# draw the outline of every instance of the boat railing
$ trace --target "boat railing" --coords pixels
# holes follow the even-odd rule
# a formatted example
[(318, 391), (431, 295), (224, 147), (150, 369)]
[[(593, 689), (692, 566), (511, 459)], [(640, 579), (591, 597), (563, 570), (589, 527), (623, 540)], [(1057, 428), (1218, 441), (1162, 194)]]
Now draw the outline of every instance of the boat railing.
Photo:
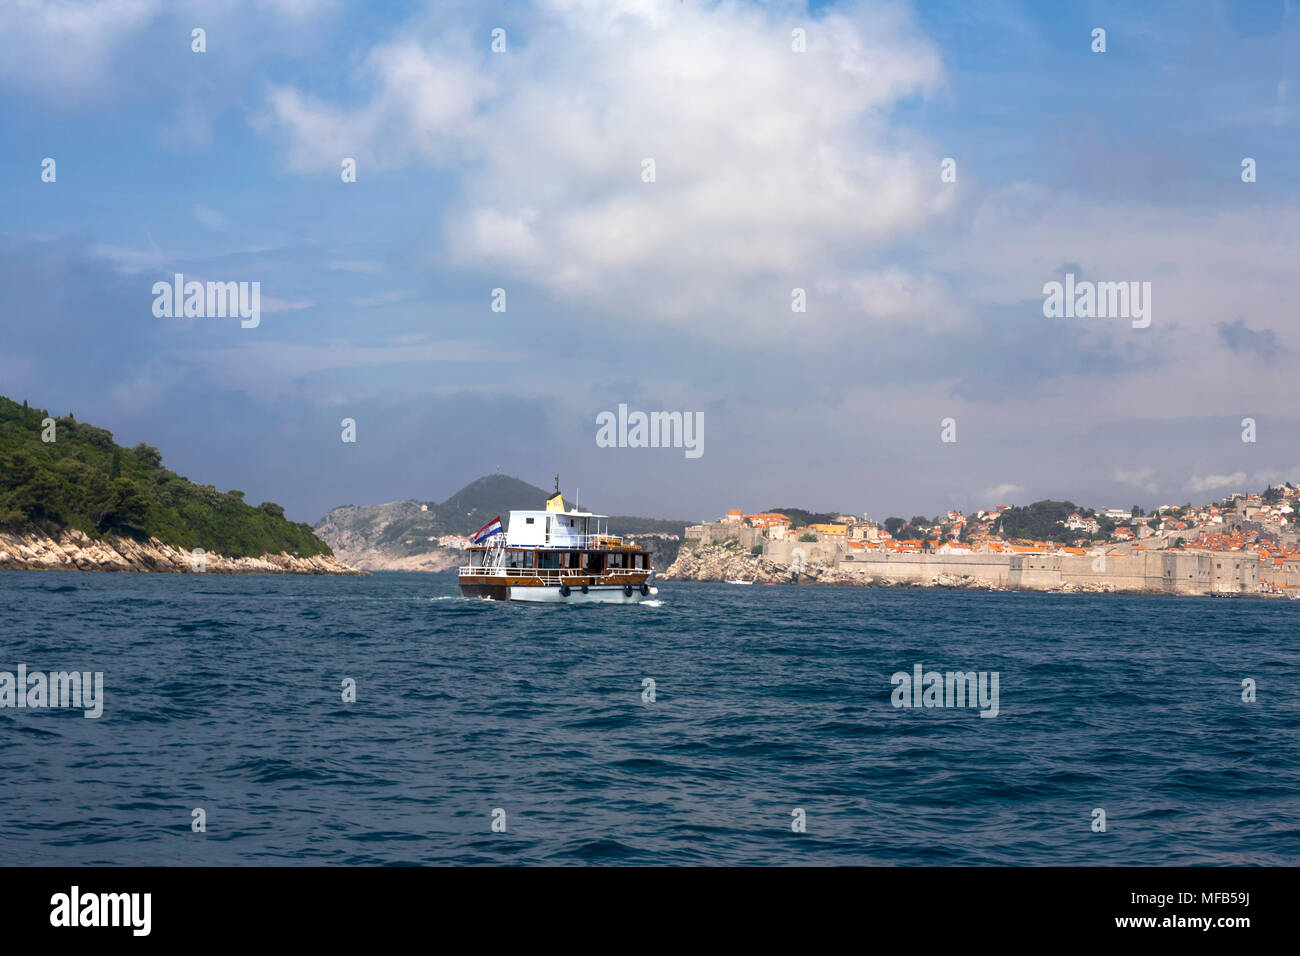
[(489, 551), (550, 549), (555, 550), (597, 550), (628, 547), (640, 547), (633, 542), (625, 541), (624, 537), (610, 534), (569, 534), (553, 533), (547, 536), (544, 544), (529, 543), (508, 544), (503, 536), (496, 536), (487, 544), (479, 547)]
[(565, 548), (598, 549), (626, 546), (622, 537), (609, 534), (564, 534), (552, 533), (548, 538), (548, 543), (542, 547), (557, 548)]
[(459, 576), (493, 576), (519, 578), (535, 578), (546, 584), (563, 584), (566, 580), (592, 578), (615, 578), (643, 576), (649, 573), (649, 568), (614, 568), (603, 570), (592, 570), (577, 568), (565, 568), (561, 569), (497, 566), (464, 566), (459, 569)]

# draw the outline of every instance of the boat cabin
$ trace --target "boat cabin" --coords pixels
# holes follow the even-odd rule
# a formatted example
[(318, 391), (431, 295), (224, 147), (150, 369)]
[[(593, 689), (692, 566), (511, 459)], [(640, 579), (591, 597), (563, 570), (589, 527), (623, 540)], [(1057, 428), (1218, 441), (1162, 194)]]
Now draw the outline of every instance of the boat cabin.
[(562, 570), (596, 573), (618, 570), (649, 570), (649, 555), (638, 545), (624, 543), (620, 538), (601, 531), (601, 520), (608, 516), (574, 510), (511, 511), (504, 543), (493, 542), (470, 548), (470, 566)]

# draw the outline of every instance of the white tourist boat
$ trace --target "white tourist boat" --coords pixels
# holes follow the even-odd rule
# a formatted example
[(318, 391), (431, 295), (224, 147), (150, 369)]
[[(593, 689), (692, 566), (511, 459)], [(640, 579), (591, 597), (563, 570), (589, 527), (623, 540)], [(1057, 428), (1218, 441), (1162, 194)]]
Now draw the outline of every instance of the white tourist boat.
[(567, 506), (557, 488), (557, 493), (547, 500), (545, 510), (510, 511), (508, 527), (503, 530), (499, 517), (476, 532), (469, 550), (469, 563), (459, 569), (459, 585), (462, 596), (549, 603), (638, 603), (657, 594), (649, 551), (600, 529), (603, 516)]

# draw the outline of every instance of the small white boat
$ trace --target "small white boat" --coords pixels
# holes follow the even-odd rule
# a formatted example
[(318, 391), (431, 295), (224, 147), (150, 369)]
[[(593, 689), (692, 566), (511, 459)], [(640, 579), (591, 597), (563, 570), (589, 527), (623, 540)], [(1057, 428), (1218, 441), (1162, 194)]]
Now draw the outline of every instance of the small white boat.
[(657, 594), (649, 551), (600, 530), (600, 519), (607, 517), (567, 507), (558, 490), (546, 503), (546, 510), (510, 512), (508, 528), (503, 532), (499, 518), (478, 531), (469, 550), (469, 563), (459, 569), (459, 589), (464, 596), (516, 601), (555, 603), (638, 603)]
[(751, 585), (755, 582), (747, 580), (734, 579), (732, 580), (728, 580), (724, 583), (735, 585)]

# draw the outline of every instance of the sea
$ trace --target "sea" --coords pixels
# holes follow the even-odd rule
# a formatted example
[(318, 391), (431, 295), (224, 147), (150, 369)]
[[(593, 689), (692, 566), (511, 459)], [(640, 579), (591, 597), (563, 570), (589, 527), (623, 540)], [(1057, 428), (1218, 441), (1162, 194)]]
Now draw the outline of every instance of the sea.
[[(0, 571), (0, 672), (103, 672), (102, 715), (92, 719), (76, 708), (0, 708), (0, 864), (13, 865), (1277, 865), (1300, 861), (1300, 601), (661, 582), (658, 598), (636, 606), (552, 606), (461, 599), (454, 574), (383, 573), (368, 577), (173, 575)], [(997, 706), (910, 692), (919, 673), (979, 673)]]

